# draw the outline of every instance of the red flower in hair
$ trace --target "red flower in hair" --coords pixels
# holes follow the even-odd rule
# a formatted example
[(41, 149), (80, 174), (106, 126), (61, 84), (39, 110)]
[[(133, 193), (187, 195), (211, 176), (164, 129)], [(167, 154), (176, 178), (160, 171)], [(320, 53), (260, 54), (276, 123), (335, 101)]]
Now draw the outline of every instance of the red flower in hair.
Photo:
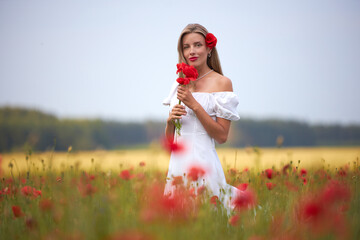
[(205, 38), (206, 46), (211, 49), (215, 47), (217, 43), (217, 39), (212, 33), (208, 33)]

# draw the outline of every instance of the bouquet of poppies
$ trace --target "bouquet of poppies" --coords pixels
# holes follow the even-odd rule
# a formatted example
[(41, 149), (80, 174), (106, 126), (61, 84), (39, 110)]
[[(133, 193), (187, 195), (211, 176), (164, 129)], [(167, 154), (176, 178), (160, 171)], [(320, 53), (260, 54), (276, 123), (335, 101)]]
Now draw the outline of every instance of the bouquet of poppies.
[[(177, 82), (181, 85), (188, 85), (191, 81), (195, 81), (198, 77), (198, 73), (196, 68), (192, 66), (188, 65), (184, 63), (180, 63), (178, 64), (177, 65), (177, 69), (176, 74), (182, 73), (183, 77), (179, 77), (177, 80)], [(181, 125), (181, 124), (178, 118), (177, 121), (174, 122), (175, 128), (177, 134), (180, 135)], [(179, 100), (179, 104), (181, 104), (181, 100)]]

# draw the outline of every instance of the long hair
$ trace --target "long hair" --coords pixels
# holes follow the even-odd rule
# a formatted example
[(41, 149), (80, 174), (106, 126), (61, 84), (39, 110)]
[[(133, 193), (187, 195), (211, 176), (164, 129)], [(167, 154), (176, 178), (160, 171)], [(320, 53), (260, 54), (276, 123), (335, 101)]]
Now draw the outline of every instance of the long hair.
[[(204, 38), (205, 38), (208, 32), (206, 28), (203, 26), (199, 24), (188, 24), (182, 31), (178, 41), (178, 45), (179, 63), (183, 63), (181, 62), (187, 63), (186, 59), (183, 54), (183, 46), (182, 42), (184, 35), (188, 34), (189, 33), (198, 33), (204, 36)], [(222, 75), (224, 75), (223, 74), (218, 54), (216, 47), (214, 47), (211, 52), (211, 56), (207, 58), (207, 64), (209, 68)]]

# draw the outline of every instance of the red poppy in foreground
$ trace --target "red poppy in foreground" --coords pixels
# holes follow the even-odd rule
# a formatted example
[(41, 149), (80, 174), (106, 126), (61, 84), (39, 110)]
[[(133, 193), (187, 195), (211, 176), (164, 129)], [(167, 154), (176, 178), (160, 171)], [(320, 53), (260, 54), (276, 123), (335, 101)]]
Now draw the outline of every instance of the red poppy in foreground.
[(175, 176), (174, 178), (173, 176), (172, 185), (176, 185), (174, 186), (178, 185), (182, 185), (184, 182), (183, 181), (183, 177), (181, 176)]
[(144, 201), (144, 206), (141, 212), (140, 216), (143, 221), (149, 222), (158, 220), (175, 221), (181, 221), (188, 220), (196, 211), (191, 191), (184, 188), (178, 188), (169, 195), (163, 195), (163, 188), (159, 186), (159, 183), (155, 183), (147, 189), (144, 195), (146, 196), (147, 201)]
[(248, 185), (248, 183), (242, 183), (238, 185), (237, 188), (238, 189), (242, 191), (245, 191), (247, 189)]
[(121, 176), (119, 177), (125, 180), (129, 180), (133, 178), (134, 176), (130, 174), (130, 171), (128, 170), (125, 170), (121, 171), (121, 172), (119, 176)]
[(198, 166), (192, 166), (189, 170), (187, 174), (187, 177), (193, 181), (197, 181), (200, 178), (205, 175), (206, 172), (205, 171), (202, 167)]
[(218, 203), (218, 196), (215, 195), (210, 198), (210, 203), (216, 206)]
[(95, 187), (90, 183), (86, 184), (80, 184), (78, 187), (79, 192), (85, 197), (86, 196), (91, 196), (95, 193), (97, 192), (97, 188)]
[(305, 169), (301, 169), (300, 174), (300, 175), (304, 177), (305, 176), (307, 175), (307, 170)]
[(276, 184), (269, 182), (267, 182), (266, 185), (269, 190), (272, 190), (276, 185)]
[(233, 215), (228, 221), (230, 225), (235, 226), (238, 224), (239, 219), (239, 215), (237, 214), (235, 215)]
[(48, 211), (52, 210), (53, 206), (53, 202), (49, 199), (42, 199), (39, 203), (39, 208), (43, 211)]
[(247, 191), (238, 192), (235, 198), (233, 199), (231, 204), (234, 206), (235, 210), (243, 210), (249, 209), (255, 206), (256, 204), (256, 197), (254, 192), (249, 189), (245, 190)]
[(162, 145), (166, 151), (167, 150), (170, 153), (180, 153), (184, 151), (185, 149), (184, 144), (180, 143), (181, 142), (176, 142), (171, 139), (169, 139), (165, 137), (165, 138), (162, 139)]
[(42, 195), (42, 194), (41, 190), (35, 190), (37, 189), (30, 187), (32, 186), (25, 186), (21, 189), (21, 193), (25, 196), (33, 197), (35, 198)]
[(12, 206), (12, 211), (14, 215), (16, 218), (21, 217), (24, 215), (20, 207), (18, 206)]
[(266, 169), (265, 172), (268, 179), (272, 179), (273, 175), (273, 170), (271, 169)]

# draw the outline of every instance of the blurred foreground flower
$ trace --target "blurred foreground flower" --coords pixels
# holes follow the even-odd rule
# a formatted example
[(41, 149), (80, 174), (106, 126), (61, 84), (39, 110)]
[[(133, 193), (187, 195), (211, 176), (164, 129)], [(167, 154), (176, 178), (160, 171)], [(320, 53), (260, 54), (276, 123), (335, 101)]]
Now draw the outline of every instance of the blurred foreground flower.
[(350, 189), (347, 185), (334, 181), (330, 181), (325, 187), (316, 194), (314, 193), (309, 193), (300, 200), (298, 210), (298, 217), (305, 227), (318, 236), (324, 236), (330, 233), (333, 233), (337, 235), (339, 239), (347, 239), (349, 234), (348, 229), (348, 224), (344, 211), (346, 211), (346, 205), (349, 204), (351, 197), (351, 193)]
[(187, 176), (191, 181), (196, 181), (200, 178), (204, 176), (206, 172), (201, 166), (199, 166), (193, 165), (195, 166), (191, 166), (188, 171)]
[(135, 176), (131, 174), (129, 170), (124, 170), (122, 171), (121, 172), (119, 176), (121, 176), (119, 177), (125, 180), (129, 180), (133, 178)]
[(25, 196), (27, 196), (35, 198), (42, 195), (42, 194), (41, 190), (35, 190), (37, 189), (30, 187), (32, 186), (25, 186), (21, 189), (21, 193)]
[(20, 207), (18, 206), (12, 206), (12, 211), (14, 215), (16, 218), (21, 217), (24, 215)]
[(271, 169), (267, 169), (266, 168), (265, 173), (268, 179), (272, 179), (273, 177), (273, 170)]
[(237, 192), (237, 194), (235, 198), (233, 199), (231, 203), (235, 210), (241, 211), (242, 210), (246, 210), (252, 208), (256, 205), (256, 196), (254, 192), (252, 190), (248, 189), (245, 191)]
[(245, 191), (247, 189), (248, 185), (248, 183), (242, 183), (238, 185), (237, 188), (238, 189), (242, 191)]
[(266, 185), (269, 190), (271, 190), (277, 185), (271, 182), (267, 182)]
[(148, 222), (158, 221), (175, 222), (183, 222), (188, 220), (196, 215), (196, 206), (193, 198), (191, 197), (191, 193), (185, 188), (178, 188), (173, 191), (171, 195), (163, 195), (163, 188), (157, 183), (152, 184), (145, 192), (144, 196), (146, 197), (143, 202), (144, 204), (140, 216), (143, 221)]
[(180, 142), (176, 142), (172, 139), (168, 139), (167, 137), (164, 137), (161, 142), (164, 149), (170, 153), (180, 153), (184, 151), (185, 149), (185, 148), (184, 144)]

